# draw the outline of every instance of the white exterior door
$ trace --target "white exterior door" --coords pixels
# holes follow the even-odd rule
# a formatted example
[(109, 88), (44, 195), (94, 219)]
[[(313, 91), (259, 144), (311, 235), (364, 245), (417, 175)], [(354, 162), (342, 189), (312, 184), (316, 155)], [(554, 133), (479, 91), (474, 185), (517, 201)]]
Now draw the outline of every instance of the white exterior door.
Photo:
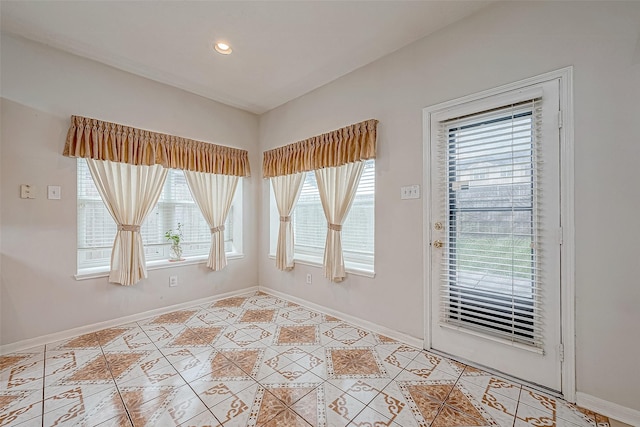
[(559, 79), (545, 82), (439, 109), (433, 108), (428, 116), (430, 177), (428, 222), (430, 246), (430, 347), (556, 391), (562, 391), (562, 362), (560, 306), (561, 284), (560, 257), (561, 253), (559, 107)]

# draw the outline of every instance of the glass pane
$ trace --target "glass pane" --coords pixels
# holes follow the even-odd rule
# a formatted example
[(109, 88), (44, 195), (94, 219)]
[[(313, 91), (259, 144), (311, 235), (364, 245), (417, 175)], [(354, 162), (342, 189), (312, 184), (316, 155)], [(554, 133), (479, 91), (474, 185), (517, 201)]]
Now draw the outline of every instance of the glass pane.
[(526, 338), (531, 338), (533, 319), (532, 315), (536, 288), (536, 269), (534, 248), (536, 228), (533, 135), (531, 110), (517, 115), (508, 114), (481, 120), (467, 119), (464, 125), (450, 126), (448, 130), (447, 155), (448, 192), (447, 201), (449, 215), (446, 266), (448, 282), (448, 315), (451, 320), (503, 332), (511, 332)]

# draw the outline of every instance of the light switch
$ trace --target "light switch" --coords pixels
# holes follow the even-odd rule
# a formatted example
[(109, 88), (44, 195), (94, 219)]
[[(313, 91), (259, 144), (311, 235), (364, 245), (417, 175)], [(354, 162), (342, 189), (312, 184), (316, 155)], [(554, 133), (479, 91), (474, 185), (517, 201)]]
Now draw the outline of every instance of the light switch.
[(26, 184), (22, 184), (20, 187), (20, 198), (23, 199), (35, 199), (35, 189), (33, 186)]
[(405, 186), (401, 187), (401, 198), (402, 200), (409, 199), (419, 199), (420, 197), (420, 185), (415, 185)]
[(59, 186), (50, 186), (52, 185), (48, 186), (48, 199), (53, 200), (57, 200), (61, 199), (61, 187)]

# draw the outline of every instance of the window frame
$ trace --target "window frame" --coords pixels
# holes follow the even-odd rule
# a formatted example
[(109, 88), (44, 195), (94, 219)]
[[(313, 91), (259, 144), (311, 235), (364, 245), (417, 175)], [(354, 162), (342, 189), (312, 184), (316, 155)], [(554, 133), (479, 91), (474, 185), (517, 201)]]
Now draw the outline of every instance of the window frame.
[[(243, 237), (242, 228), (243, 220), (243, 188), (242, 179), (240, 179), (237, 185), (229, 215), (232, 226), (231, 251), (226, 252), (228, 260), (244, 258), (243, 247)], [(166, 259), (146, 260), (146, 267), (148, 271), (159, 269), (179, 267), (206, 263), (209, 256), (208, 250), (206, 254), (200, 254), (192, 256), (184, 256), (184, 260), (179, 262), (169, 261), (168, 256)], [(76, 234), (76, 273), (73, 277), (77, 280), (83, 280), (104, 277), (108, 277), (110, 270), (110, 264), (91, 267), (79, 268), (78, 255), (80, 248), (78, 248), (78, 240)], [(80, 203), (78, 187), (76, 187), (76, 233), (79, 233), (79, 203)], [(76, 165), (76, 173), (77, 175), (80, 162), (86, 160), (78, 157)], [(76, 174), (76, 186), (78, 183), (78, 177)], [(98, 202), (103, 203), (101, 196)], [(165, 245), (170, 246), (169, 241)], [(158, 244), (151, 244), (154, 246)]]

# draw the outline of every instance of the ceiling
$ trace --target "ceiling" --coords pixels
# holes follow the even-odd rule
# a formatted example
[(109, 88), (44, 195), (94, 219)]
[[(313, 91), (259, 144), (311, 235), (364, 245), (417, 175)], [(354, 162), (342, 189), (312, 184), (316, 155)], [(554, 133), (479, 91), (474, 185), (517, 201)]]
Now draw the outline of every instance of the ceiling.
[[(446, 1), (231, 1), (227, 2), (207, 1), (2, 1), (0, 7), (2, 31), (30, 39), (248, 111), (260, 114), (298, 97), (479, 10), (492, 2), (480, 0)], [(233, 49), (233, 53), (226, 56), (214, 53), (212, 43), (225, 40)]]

